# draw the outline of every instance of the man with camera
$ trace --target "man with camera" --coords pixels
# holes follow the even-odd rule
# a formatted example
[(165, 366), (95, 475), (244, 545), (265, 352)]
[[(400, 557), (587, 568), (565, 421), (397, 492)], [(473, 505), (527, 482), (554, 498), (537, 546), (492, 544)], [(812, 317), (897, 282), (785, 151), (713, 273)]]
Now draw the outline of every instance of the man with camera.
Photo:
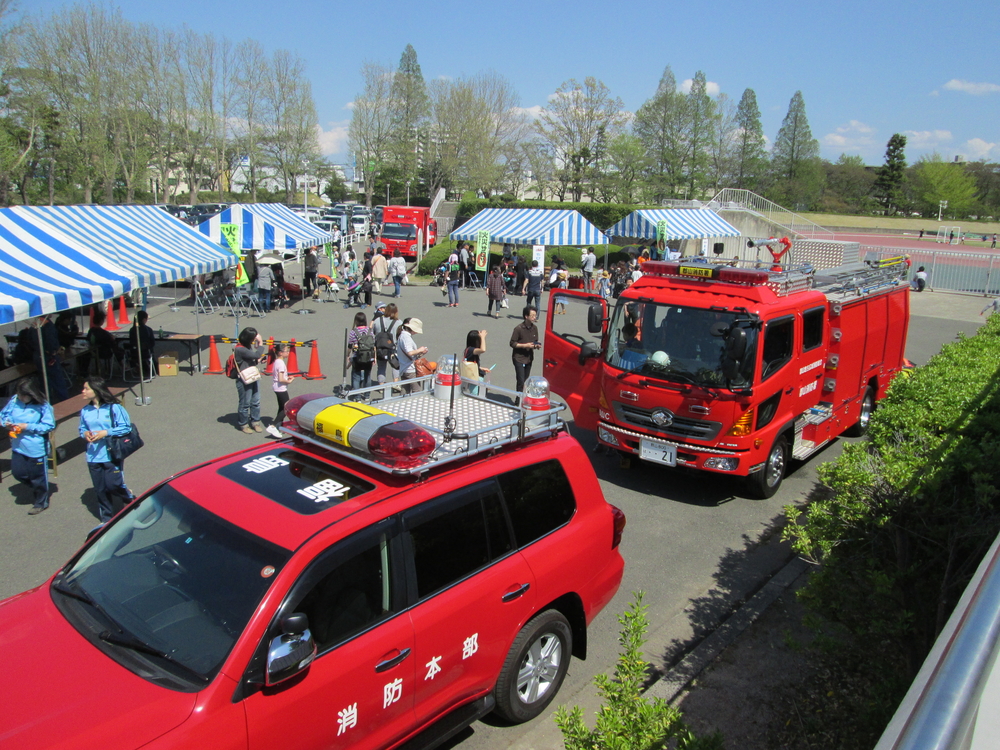
[(510, 341), (510, 345), (512, 349), (512, 360), (515, 372), (517, 392), (523, 392), (524, 383), (530, 375), (535, 350), (541, 348), (541, 344), (538, 340), (538, 330), (535, 324), (537, 317), (537, 309), (530, 305), (523, 308), (523, 322), (514, 328)]

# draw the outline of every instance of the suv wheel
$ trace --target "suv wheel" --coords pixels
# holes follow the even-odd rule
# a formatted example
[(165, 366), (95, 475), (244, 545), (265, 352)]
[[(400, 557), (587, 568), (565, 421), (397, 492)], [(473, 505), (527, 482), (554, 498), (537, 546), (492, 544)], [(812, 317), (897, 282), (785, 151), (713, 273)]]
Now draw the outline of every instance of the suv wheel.
[(505, 719), (513, 723), (521, 723), (533, 719), (545, 709), (558, 691), (567, 671), (572, 651), (572, 633), (569, 623), (561, 613), (555, 610), (547, 610), (532, 619), (520, 632), (512, 645), (505, 661), (495, 688), (496, 712)]

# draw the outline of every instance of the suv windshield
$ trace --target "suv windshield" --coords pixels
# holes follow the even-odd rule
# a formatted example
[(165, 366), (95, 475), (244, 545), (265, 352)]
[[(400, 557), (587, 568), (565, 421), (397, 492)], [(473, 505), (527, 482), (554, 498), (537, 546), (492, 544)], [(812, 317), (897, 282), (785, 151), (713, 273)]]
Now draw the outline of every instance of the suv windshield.
[(382, 229), (382, 237), (386, 239), (403, 240), (416, 239), (416, 228), (413, 224), (390, 223), (385, 223)]
[[(661, 304), (650, 301), (623, 301), (616, 308), (609, 329), (608, 345), (605, 357), (608, 364), (618, 369), (674, 382), (707, 387), (749, 386), (752, 377), (756, 335), (755, 327), (748, 317), (730, 311)], [(733, 327), (745, 328), (747, 337), (746, 355), (740, 363), (738, 377), (728, 382), (723, 373), (722, 364), (727, 332)]]
[(212, 514), (165, 484), (128, 510), (52, 582), (53, 600), (73, 623), (115, 659), (139, 675), (175, 689), (200, 689), (214, 677), (281, 567), (287, 562), (290, 552), (253, 535)]

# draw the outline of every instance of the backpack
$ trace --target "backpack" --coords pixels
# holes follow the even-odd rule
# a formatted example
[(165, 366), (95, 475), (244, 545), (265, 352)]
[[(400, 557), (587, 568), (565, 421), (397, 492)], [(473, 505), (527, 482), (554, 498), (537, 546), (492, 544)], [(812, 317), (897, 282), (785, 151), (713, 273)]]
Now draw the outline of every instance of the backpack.
[(395, 344), (392, 330), (395, 324), (388, 329), (385, 328), (384, 318), (379, 318), (382, 330), (376, 332), (374, 339), (374, 344), (379, 362), (386, 362), (395, 350)]
[(229, 378), (235, 380), (239, 378), (239, 371), (236, 365), (235, 356), (233, 352), (228, 358), (225, 365), (225, 375)]
[(368, 330), (358, 336), (354, 356), (354, 362), (358, 365), (368, 365), (372, 363), (375, 358), (376, 348), (376, 342), (375, 338)]

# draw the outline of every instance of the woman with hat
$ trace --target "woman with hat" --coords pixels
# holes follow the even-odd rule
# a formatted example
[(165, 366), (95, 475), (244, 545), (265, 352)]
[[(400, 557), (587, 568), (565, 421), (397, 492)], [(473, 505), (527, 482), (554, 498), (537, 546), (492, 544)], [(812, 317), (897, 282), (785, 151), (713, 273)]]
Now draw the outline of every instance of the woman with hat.
[(415, 360), (427, 354), (428, 347), (418, 347), (413, 338), (414, 333), (418, 335), (423, 334), (422, 321), (417, 318), (408, 318), (404, 320), (396, 344), (396, 351), (399, 362), (400, 379), (404, 381), (402, 386), (406, 393), (411, 393), (417, 390), (414, 384), (404, 382), (417, 377)]

